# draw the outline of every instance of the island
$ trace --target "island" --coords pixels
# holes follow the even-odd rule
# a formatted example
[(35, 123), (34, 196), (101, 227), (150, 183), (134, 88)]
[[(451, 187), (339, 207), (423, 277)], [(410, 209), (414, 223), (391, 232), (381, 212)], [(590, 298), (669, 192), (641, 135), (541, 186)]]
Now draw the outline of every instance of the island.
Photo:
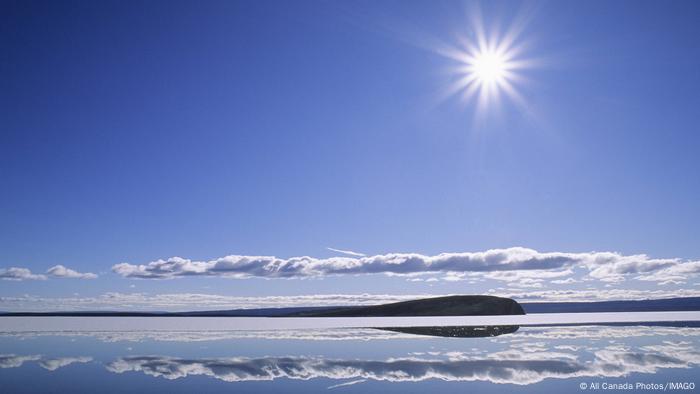
[(342, 307), (320, 310), (303, 311), (291, 313), (283, 316), (290, 317), (388, 317), (411, 316), (475, 316), (498, 315), (524, 315), (525, 312), (518, 302), (512, 299), (500, 297), (483, 295), (458, 295), (405, 301), (379, 305)]

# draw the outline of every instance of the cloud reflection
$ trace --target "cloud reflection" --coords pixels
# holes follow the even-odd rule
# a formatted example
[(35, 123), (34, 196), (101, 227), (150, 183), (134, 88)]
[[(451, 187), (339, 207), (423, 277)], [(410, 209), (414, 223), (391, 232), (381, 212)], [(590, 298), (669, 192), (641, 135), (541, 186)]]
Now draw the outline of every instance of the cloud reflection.
[[(546, 379), (565, 379), (583, 377), (622, 377), (634, 373), (652, 373), (665, 368), (685, 368), (700, 364), (700, 353), (687, 342), (665, 342), (661, 345), (631, 349), (624, 346), (612, 345), (599, 350), (587, 349), (582, 352), (550, 351), (543, 345), (513, 347), (505, 351), (478, 355), (454, 352), (430, 354), (431, 358), (412, 357), (381, 360), (350, 360), (309, 357), (216, 358), (194, 359), (159, 356), (141, 356), (120, 358), (106, 366), (109, 371), (117, 373), (141, 372), (147, 375), (171, 380), (194, 376), (207, 376), (227, 382), (270, 381), (281, 378), (303, 380), (322, 378), (337, 380), (367, 380), (397, 382), (415, 382), (436, 379), (444, 381), (483, 381), (500, 384), (526, 385), (540, 382)], [(593, 358), (591, 362), (581, 361), (578, 357), (588, 352)]]
[[(696, 368), (700, 365), (700, 353), (697, 349), (700, 328), (628, 326), (581, 326), (577, 327), (526, 327), (512, 334), (480, 339), (440, 339), (367, 329), (247, 332), (172, 332), (70, 333), (70, 335), (90, 335), (106, 341), (124, 340), (147, 341), (155, 340), (182, 341), (245, 339), (357, 340), (399, 338), (412, 338), (444, 342), (450, 340), (449, 352), (417, 344), (413, 351), (394, 355), (376, 356), (372, 359), (314, 356), (300, 354), (257, 357), (236, 356), (228, 357), (190, 358), (160, 355), (141, 355), (115, 358), (104, 366), (112, 373), (138, 372), (149, 376), (171, 380), (197, 376), (205, 376), (227, 382), (253, 382), (257, 381), (329, 379), (336, 381), (328, 387), (341, 387), (366, 381), (401, 382), (417, 382), (431, 380), (468, 382), (479, 381), (500, 384), (528, 385), (551, 379), (565, 379), (595, 377), (618, 378), (635, 373), (654, 374), (667, 369)], [(92, 363), (92, 357), (50, 357), (39, 355), (0, 354), (0, 368), (17, 368), (31, 362), (51, 372), (75, 363)], [(23, 338), (47, 333), (23, 333)]]
[(250, 339), (281, 340), (326, 341), (362, 341), (396, 339), (430, 339), (426, 337), (418, 336), (412, 334), (370, 329), (340, 328), (334, 329), (282, 330), (231, 330), (209, 331), (72, 331), (16, 331), (0, 332), (0, 337), (11, 337), (25, 339), (37, 337), (85, 337), (94, 338), (103, 342), (144, 342), (148, 341), (171, 342), (193, 342)]
[(86, 357), (83, 356), (79, 357), (73, 357), (53, 358), (41, 359), (38, 364), (43, 368), (44, 368), (50, 371), (55, 371), (55, 370), (69, 365), (75, 363), (87, 363), (92, 361), (92, 357)]
[(42, 357), (38, 355), (26, 355), (22, 356), (13, 354), (0, 354), (0, 368), (14, 368), (21, 367), (25, 362), (38, 360)]
[(87, 363), (93, 361), (92, 357), (88, 357), (84, 356), (76, 357), (46, 358), (40, 355), (26, 355), (4, 354), (0, 354), (0, 368), (17, 368), (22, 366), (26, 362), (32, 362), (36, 361), (38, 365), (47, 370), (54, 371), (58, 369), (74, 363)]

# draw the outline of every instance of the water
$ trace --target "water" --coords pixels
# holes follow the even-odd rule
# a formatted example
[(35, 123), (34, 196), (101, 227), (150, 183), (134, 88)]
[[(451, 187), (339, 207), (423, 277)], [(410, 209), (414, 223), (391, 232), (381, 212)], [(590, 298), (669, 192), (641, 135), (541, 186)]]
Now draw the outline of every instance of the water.
[[(636, 324), (626, 325), (522, 326), (512, 333), (495, 336), (461, 338), (439, 337), (368, 328), (298, 328), (276, 325), (262, 329), (230, 329), (238, 318), (192, 320), (189, 326), (178, 326), (172, 318), (137, 318), (111, 328), (103, 325), (124, 319), (23, 318), (16, 320), (0, 319), (0, 393), (90, 393), (143, 392), (166, 393), (196, 392), (259, 393), (271, 392), (298, 393), (337, 391), (347, 392), (420, 393), (476, 393), (489, 392), (560, 393), (588, 391), (603, 391), (605, 386), (628, 384), (633, 389), (606, 392), (653, 392), (654, 383), (670, 391), (696, 392), (700, 389), (692, 388), (700, 374), (700, 328)], [(688, 390), (669, 390), (669, 383), (679, 383)]]
[(535, 325), (557, 324), (608, 323), (618, 323), (693, 321), (700, 321), (700, 312), (637, 312), (615, 313), (571, 313), (483, 316), (443, 316), (421, 317), (369, 317), (309, 318), (219, 317), (167, 317), (163, 318), (123, 317), (0, 317), (0, 331), (39, 331), (84, 330), (103, 331), (170, 330), (176, 326), (178, 330), (207, 331), (214, 329), (221, 330), (300, 329), (431, 326)]

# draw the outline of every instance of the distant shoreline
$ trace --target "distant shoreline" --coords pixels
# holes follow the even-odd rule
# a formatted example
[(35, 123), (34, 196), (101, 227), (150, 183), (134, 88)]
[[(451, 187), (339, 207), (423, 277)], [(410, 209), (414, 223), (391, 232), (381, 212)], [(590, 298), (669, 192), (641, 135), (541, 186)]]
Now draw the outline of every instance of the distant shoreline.
[[(320, 317), (325, 312), (341, 309), (350, 311), (356, 308), (365, 308), (352, 306), (330, 306), (324, 307), (263, 308), (203, 311), (173, 312), (106, 311), (62, 311), (40, 312), (0, 312), (0, 316), (11, 317), (25, 317), (38, 316), (49, 317), (53, 316), (60, 317)], [(559, 313), (636, 312), (667, 312), (700, 311), (700, 297), (684, 297), (678, 298), (647, 300), (620, 301), (578, 302), (562, 302), (520, 303), (526, 314)]]

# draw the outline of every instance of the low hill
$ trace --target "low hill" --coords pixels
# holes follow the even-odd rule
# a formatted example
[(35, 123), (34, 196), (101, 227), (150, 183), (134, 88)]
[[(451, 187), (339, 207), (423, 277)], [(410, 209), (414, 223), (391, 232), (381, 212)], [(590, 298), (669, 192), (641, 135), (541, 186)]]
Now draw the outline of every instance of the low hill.
[(293, 313), (285, 316), (292, 317), (375, 317), (398, 316), (464, 316), (471, 315), (475, 316), (492, 315), (521, 315), (526, 314), (521, 306), (513, 299), (492, 296), (472, 295), (461, 295), (414, 300), (380, 305), (356, 307), (348, 307), (319, 311), (309, 311)]

